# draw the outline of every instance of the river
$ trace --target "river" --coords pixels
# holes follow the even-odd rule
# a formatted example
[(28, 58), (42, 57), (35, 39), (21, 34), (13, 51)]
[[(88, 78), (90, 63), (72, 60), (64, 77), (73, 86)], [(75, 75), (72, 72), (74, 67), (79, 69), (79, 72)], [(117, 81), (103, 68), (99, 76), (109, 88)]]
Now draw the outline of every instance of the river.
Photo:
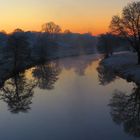
[(138, 86), (133, 83), (129, 83), (125, 80), (118, 77), (112, 72), (100, 65), (100, 58), (94, 55), (83, 56), (66, 58), (55, 60), (39, 66), (34, 67), (7, 80), (1, 89), (0, 96), (0, 139), (3, 140), (134, 140), (140, 138), (140, 92), (139, 86)]

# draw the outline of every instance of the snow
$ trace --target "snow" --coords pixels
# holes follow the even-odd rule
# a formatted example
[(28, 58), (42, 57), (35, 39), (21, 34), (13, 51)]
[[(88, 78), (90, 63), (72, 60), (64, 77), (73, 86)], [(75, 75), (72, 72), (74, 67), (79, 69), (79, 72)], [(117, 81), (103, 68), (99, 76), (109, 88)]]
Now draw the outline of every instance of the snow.
[(140, 65), (137, 65), (137, 55), (134, 53), (125, 52), (123, 53), (118, 53), (106, 59), (102, 60), (102, 62), (101, 63), (106, 66), (110, 68), (115, 72), (117, 73), (117, 75), (129, 81), (129, 82), (133, 82), (132, 81), (136, 83), (136, 84), (140, 84)]

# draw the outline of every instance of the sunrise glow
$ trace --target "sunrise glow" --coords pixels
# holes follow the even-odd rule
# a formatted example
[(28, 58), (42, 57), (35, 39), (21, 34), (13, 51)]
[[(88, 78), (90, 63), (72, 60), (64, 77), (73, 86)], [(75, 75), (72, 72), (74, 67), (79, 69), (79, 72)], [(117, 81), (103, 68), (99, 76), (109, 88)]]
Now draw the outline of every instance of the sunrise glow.
[(109, 0), (105, 1), (101, 0), (51, 0), (0, 0), (1, 3), (0, 8), (1, 11), (0, 14), (1, 19), (0, 24), (0, 29), (9, 32), (13, 31), (16, 28), (21, 28), (25, 30), (31, 30), (40, 31), (41, 27), (42, 24), (51, 21), (53, 21), (61, 26), (63, 30), (68, 29), (74, 32), (84, 33), (85, 32), (91, 32), (94, 34), (98, 34), (106, 32), (108, 29), (109, 23), (111, 19), (112, 15), (119, 13), (118, 11), (119, 11), (129, 2), (133, 0)]

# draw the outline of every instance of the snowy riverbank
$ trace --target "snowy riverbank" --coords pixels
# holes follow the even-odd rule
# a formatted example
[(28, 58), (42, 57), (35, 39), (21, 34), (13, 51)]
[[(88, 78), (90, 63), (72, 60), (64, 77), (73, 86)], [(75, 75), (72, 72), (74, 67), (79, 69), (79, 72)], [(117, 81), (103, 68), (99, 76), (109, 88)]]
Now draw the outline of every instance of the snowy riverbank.
[(117, 73), (117, 75), (125, 79), (130, 82), (135, 82), (136, 84), (140, 84), (140, 65), (137, 65), (137, 55), (134, 53), (124, 52), (126, 53), (121, 53), (115, 54), (109, 58), (102, 60), (101, 63), (102, 64), (107, 67), (111, 69), (116, 73)]

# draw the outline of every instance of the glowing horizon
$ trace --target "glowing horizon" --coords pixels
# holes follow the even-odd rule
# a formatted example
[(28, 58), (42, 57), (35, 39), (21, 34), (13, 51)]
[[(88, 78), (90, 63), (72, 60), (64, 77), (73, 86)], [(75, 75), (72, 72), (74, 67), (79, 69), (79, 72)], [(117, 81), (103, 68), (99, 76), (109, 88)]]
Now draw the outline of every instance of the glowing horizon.
[(35, 31), (40, 31), (41, 29), (41, 25), (47, 22), (48, 22), (52, 21), (61, 26), (63, 31), (66, 29), (68, 29), (73, 32), (83, 33), (87, 32), (91, 32), (95, 35), (107, 32), (108, 31), (108, 27), (112, 16), (116, 14), (119, 14), (121, 10), (128, 2), (132, 2), (134, 0), (110, 0), (106, 1), (100, 0), (77, 0), (79, 1), (71, 0), (19, 0), (0, 0), (1, 5), (0, 6), (1, 11), (0, 14), (1, 18), (0, 25), (0, 30), (4, 30), (7, 32), (12, 32), (15, 28), (20, 28), (26, 31), (28, 30)]

